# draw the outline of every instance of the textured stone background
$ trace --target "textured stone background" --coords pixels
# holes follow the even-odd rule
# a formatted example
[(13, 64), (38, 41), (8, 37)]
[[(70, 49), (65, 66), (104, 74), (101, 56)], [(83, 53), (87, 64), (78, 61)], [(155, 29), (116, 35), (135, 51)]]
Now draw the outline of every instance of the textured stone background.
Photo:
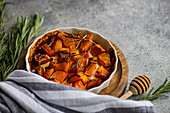
[[(16, 5), (8, 5), (6, 10), (8, 14), (8, 22), (7, 27), (11, 26), (16, 20), (17, 16), (28, 16), (35, 13), (38, 9), (41, 15), (46, 16), (43, 24), (42, 29), (46, 28), (47, 30), (51, 30), (60, 27), (66, 27), (70, 26), (87, 28), (96, 31), (100, 33), (109, 39), (113, 42), (122, 50), (126, 57), (128, 62), (130, 71), (129, 76), (129, 83), (136, 76), (143, 74), (150, 76), (152, 82), (151, 86), (157, 88), (164, 81), (166, 77), (170, 80), (170, 0), (5, 0), (8, 1), (12, 1)], [(170, 110), (170, 98), (166, 99), (160, 99), (153, 101), (154, 106), (157, 113), (168, 113)], [(132, 99), (137, 98), (133, 97)], [(166, 95), (170, 95), (170, 93)]]

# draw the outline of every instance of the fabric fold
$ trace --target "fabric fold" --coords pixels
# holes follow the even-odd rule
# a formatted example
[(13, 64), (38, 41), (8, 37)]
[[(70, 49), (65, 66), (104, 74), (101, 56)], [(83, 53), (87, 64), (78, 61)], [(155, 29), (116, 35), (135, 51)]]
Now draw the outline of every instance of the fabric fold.
[(6, 79), (6, 81), (2, 82), (0, 82), (0, 99), (3, 101), (0, 101), (0, 111), (21, 112), (39, 112), (43, 113), (60, 112), (99, 112), (103, 113), (107, 112), (118, 113), (154, 113), (153, 104), (149, 101), (143, 101), (123, 100), (112, 96), (106, 95), (98, 95), (94, 93), (82, 90), (72, 87), (67, 86), (46, 80), (46, 79), (36, 74), (32, 73), (22, 70), (16, 70), (10, 74)]

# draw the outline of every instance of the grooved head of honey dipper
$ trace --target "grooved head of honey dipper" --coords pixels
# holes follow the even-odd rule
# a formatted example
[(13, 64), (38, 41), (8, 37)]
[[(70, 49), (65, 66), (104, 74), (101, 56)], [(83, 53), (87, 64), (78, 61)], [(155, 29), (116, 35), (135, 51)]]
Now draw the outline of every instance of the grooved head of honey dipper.
[(130, 85), (129, 90), (132, 91), (133, 95), (139, 95), (145, 93), (148, 89), (150, 85), (151, 81), (149, 77), (145, 75), (141, 75), (136, 77), (131, 81)]

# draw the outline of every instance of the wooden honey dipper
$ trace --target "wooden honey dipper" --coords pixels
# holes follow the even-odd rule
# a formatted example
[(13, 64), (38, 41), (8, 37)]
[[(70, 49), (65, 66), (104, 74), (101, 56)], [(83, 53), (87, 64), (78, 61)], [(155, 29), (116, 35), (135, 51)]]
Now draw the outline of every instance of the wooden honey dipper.
[(140, 75), (136, 77), (131, 81), (129, 89), (130, 90), (119, 98), (123, 99), (126, 99), (133, 95), (140, 95), (147, 91), (149, 89), (151, 82), (150, 77), (149, 77), (145, 75)]

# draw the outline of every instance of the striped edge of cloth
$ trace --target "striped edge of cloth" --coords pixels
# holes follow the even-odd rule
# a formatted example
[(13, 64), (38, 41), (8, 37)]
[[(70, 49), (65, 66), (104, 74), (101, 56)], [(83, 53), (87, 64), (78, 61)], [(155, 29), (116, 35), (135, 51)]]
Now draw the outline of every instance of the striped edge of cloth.
[(73, 113), (78, 112), (87, 112), (116, 113), (154, 113), (154, 111), (153, 104), (149, 101), (141, 101), (123, 100), (112, 96), (106, 95), (98, 95), (94, 93), (82, 90), (72, 87), (67, 86), (46, 80), (46, 79), (36, 74), (32, 73), (22, 70), (16, 70), (10, 74), (4, 82), (0, 82), (0, 111), (5, 113), (12, 112), (18, 112), (22, 113), (26, 112), (37, 113), (47, 113), (56, 112), (54, 113), (63, 112)]

